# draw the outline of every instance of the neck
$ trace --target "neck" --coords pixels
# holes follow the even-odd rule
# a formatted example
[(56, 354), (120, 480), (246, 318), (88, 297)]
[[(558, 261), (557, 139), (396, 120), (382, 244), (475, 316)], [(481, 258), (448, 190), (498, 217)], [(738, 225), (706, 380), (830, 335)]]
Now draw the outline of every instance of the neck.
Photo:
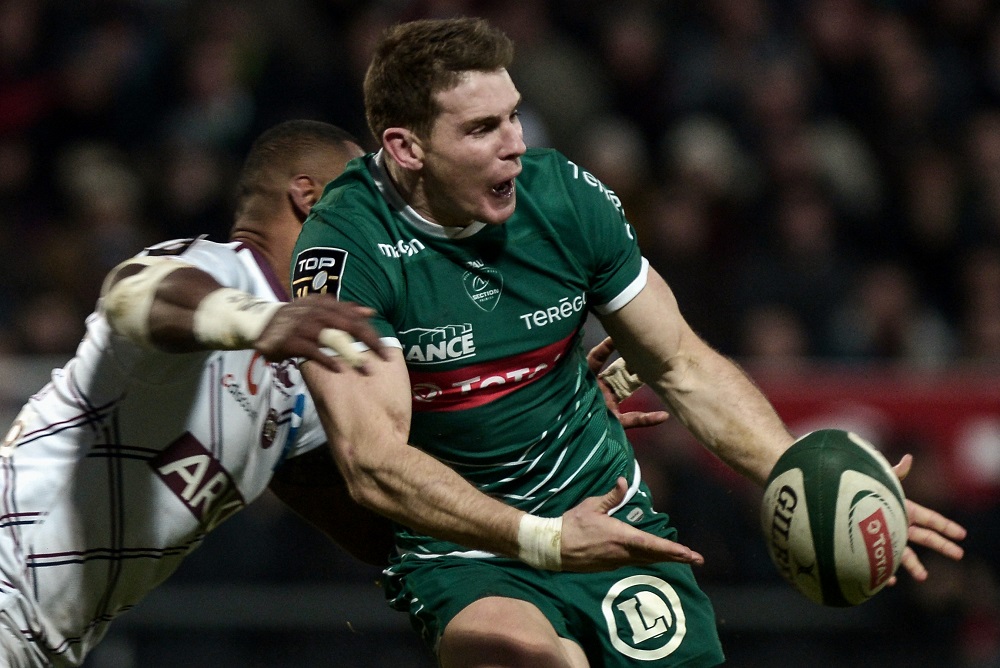
[(279, 235), (265, 233), (256, 226), (243, 224), (238, 222), (230, 236), (230, 241), (237, 241), (253, 247), (264, 259), (276, 276), (280, 279), (283, 286), (289, 295), (291, 290), (289, 275), (291, 261), (294, 245), (295, 237), (290, 237), (290, 243), (282, 243), (279, 239)]
[(476, 221), (469, 219), (459, 219), (453, 216), (449, 216), (446, 208), (439, 206), (435, 209), (431, 204), (431, 197), (428, 192), (426, 179), (421, 174), (403, 168), (390, 157), (386, 155), (385, 162), (386, 171), (395, 189), (406, 204), (428, 221), (444, 227), (463, 228)]

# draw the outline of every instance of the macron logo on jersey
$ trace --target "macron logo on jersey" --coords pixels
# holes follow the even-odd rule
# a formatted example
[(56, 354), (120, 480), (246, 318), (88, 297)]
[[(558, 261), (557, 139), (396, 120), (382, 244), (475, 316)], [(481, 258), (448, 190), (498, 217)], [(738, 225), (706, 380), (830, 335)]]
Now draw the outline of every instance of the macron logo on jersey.
[(245, 501), (229, 474), (217, 459), (191, 433), (185, 433), (149, 462), (150, 467), (200, 522), (209, 519), (214, 526), (245, 505)]
[(411, 408), (415, 412), (453, 411), (468, 409), (487, 404), (539, 379), (551, 371), (559, 360), (568, 352), (576, 334), (575, 332), (564, 339), (544, 347), (506, 358), (444, 371), (427, 371), (419, 368), (409, 367), (413, 403)]

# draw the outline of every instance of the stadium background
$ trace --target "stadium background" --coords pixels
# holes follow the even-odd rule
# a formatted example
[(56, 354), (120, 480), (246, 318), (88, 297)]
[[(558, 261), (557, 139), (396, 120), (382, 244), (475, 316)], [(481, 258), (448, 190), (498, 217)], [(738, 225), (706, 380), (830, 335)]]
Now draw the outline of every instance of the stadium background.
[[(342, 125), (372, 147), (363, 119), (359, 87), (370, 48), (381, 28), (395, 20), (462, 13), (485, 15), (507, 31), (518, 45), (513, 77), (524, 96), (523, 119), (528, 144), (556, 146), (619, 193), (648, 258), (673, 287), (688, 319), (716, 347), (743, 362), (797, 432), (819, 425), (858, 429), (890, 454), (918, 455), (907, 493), (970, 527), (967, 559), (957, 566), (927, 557), (933, 579), (920, 587), (908, 581), (853, 610), (828, 610), (810, 604), (777, 579), (757, 530), (756, 492), (709, 461), (674, 425), (635, 432), (638, 452), (661, 507), (675, 516), (685, 541), (707, 556), (699, 577), (716, 602), (724, 641), (733, 666), (1000, 666), (1000, 392), (995, 388), (1000, 349), (1000, 10), (990, 0), (497, 0), (486, 2), (455, 0), (0, 0), (0, 411), (6, 419), (71, 354), (107, 269), (154, 240), (205, 233), (222, 240), (231, 220), (232, 179), (254, 135), (291, 116), (318, 118)], [(373, 569), (356, 564), (266, 497), (219, 529), (168, 584), (121, 620), (86, 665), (90, 668), (349, 666), (431, 666), (402, 616), (385, 609)]]

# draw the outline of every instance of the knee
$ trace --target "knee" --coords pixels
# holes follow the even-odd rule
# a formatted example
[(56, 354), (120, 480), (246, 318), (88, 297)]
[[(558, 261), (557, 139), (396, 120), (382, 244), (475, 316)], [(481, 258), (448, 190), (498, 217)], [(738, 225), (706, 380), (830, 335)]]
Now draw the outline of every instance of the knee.
[(442, 668), (509, 668), (568, 667), (566, 659), (557, 643), (543, 637), (525, 637), (520, 634), (515, 635), (498, 629), (476, 633), (446, 633), (442, 640), (439, 651), (439, 657)]
[(567, 668), (571, 665), (564, 650), (562, 641), (551, 624), (537, 608), (527, 602), (500, 598), (479, 600), (458, 614), (447, 626), (441, 640), (438, 653), (442, 668), (535, 668), (539, 666)]

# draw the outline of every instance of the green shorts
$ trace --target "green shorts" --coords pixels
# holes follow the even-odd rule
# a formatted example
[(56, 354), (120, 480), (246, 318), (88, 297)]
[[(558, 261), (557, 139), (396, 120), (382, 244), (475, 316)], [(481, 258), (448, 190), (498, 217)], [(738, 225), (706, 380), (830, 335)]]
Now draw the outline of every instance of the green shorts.
[[(408, 612), (413, 626), (433, 651), (449, 621), (475, 600), (493, 595), (525, 600), (536, 606), (547, 618), (561, 637), (573, 640), (583, 648), (592, 667), (677, 666), (717, 666), (724, 660), (711, 603), (697, 584), (689, 565), (666, 562), (649, 566), (623, 568), (603, 573), (573, 573), (536, 570), (517, 560), (494, 558), (479, 559), (451, 556), (428, 559), (408, 557), (389, 568), (384, 584), (386, 596), (393, 608)], [(638, 494), (613, 516), (652, 533), (672, 540), (676, 533), (667, 516), (652, 511), (644, 484)]]

